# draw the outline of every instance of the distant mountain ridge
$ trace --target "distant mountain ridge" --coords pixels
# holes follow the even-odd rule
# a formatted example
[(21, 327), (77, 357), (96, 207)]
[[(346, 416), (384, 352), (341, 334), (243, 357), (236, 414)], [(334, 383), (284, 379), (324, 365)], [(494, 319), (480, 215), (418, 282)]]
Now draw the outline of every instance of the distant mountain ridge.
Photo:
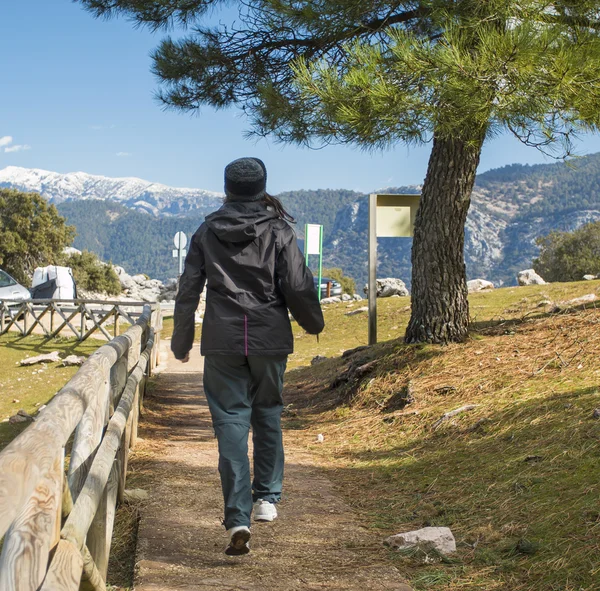
[[(39, 192), (58, 205), (59, 210), (78, 230), (75, 247), (89, 249), (135, 273), (141, 272), (163, 279), (176, 275), (176, 267), (171, 256), (174, 231), (182, 230), (191, 235), (207, 213), (219, 207), (222, 196), (214, 192), (192, 189), (176, 189), (138, 179), (112, 179), (79, 173), (68, 175), (11, 167), (0, 171), (0, 186)], [(600, 154), (593, 154), (570, 162), (536, 165), (512, 165), (478, 175), (466, 226), (465, 243), (465, 259), (469, 278), (485, 278), (498, 285), (514, 284), (517, 271), (530, 267), (537, 251), (534, 239), (553, 230), (572, 230), (588, 222), (600, 220)], [(340, 266), (361, 285), (367, 278), (367, 231), (368, 217), (367, 196), (353, 190), (293, 190), (278, 195), (290, 213), (297, 219), (296, 229), (301, 243), (306, 223), (322, 223), (324, 227), (324, 252), (326, 266)], [(380, 239), (379, 256), (379, 276), (397, 276), (410, 283), (411, 265), (410, 261), (411, 239)], [(382, 189), (378, 192), (418, 192), (418, 186)]]
[(14, 188), (26, 192), (36, 192), (47, 198), (51, 203), (58, 204), (68, 201), (90, 200), (115, 201), (131, 209), (157, 215), (182, 215), (200, 210), (209, 211), (217, 207), (222, 198), (222, 194), (201, 189), (175, 188), (133, 177), (121, 178), (113, 178), (79, 172), (63, 174), (37, 169), (30, 169), (10, 166), (0, 171), (0, 187)]

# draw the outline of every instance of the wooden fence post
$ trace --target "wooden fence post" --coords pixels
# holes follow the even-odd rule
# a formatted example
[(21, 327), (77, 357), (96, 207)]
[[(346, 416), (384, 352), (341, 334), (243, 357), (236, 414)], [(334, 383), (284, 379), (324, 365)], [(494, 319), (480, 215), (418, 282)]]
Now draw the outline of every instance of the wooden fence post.
[(44, 579), (47, 569), (50, 550), (57, 544), (60, 527), (61, 491), (64, 468), (63, 453), (61, 452), (55, 461), (50, 472), (42, 479), (6, 534), (0, 559), (0, 590), (5, 591), (37, 591)]

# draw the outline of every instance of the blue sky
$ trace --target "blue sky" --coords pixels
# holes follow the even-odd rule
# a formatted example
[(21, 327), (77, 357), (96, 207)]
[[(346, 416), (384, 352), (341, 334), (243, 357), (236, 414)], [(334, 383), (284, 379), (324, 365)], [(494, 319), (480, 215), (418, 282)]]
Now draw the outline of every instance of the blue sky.
[[(196, 187), (214, 190), (222, 190), (222, 169), (227, 162), (244, 155), (256, 155), (265, 161), (269, 170), (269, 189), (273, 192), (304, 188), (344, 188), (368, 191), (387, 186), (422, 183), (426, 170), (429, 146), (408, 149), (402, 146), (382, 153), (368, 154), (348, 146), (335, 146), (316, 151), (243, 138), (248, 126), (237, 110), (217, 111), (207, 108), (195, 115), (163, 111), (154, 98), (156, 82), (150, 72), (150, 53), (164, 34), (137, 29), (125, 20), (98, 21), (70, 0), (3, 0), (0, 4), (0, 85), (0, 168), (10, 165), (40, 168), (61, 172), (81, 171), (110, 176), (135, 176), (170, 185)], [(516, 162), (533, 163), (549, 161), (534, 149), (525, 147), (507, 135), (487, 143), (483, 153), (479, 172)], [(578, 154), (600, 151), (600, 137), (586, 137), (578, 146)]]

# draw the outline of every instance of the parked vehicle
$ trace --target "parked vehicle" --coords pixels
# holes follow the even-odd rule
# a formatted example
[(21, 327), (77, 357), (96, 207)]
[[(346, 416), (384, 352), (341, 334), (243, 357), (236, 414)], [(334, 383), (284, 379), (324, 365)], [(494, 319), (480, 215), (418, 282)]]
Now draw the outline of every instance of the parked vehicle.
[[(339, 282), (327, 277), (321, 277), (321, 298), (332, 297), (340, 297), (343, 292), (342, 286)], [(314, 277), (314, 281), (315, 289), (317, 289), (318, 277)], [(328, 284), (331, 284), (330, 290), (328, 295)]]
[(29, 290), (20, 284), (6, 272), (0, 269), (0, 300), (18, 300), (20, 301), (30, 299), (30, 294)]
[(33, 299), (74, 299), (78, 296), (71, 268), (52, 265), (53, 266), (39, 267), (34, 270), (31, 292)]

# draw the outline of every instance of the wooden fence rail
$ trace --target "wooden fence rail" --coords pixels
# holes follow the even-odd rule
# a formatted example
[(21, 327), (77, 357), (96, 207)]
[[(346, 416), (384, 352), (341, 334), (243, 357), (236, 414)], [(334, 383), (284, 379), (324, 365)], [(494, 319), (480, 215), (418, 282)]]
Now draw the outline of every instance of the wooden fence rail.
[[(34, 422), (0, 453), (0, 537), (4, 535), (0, 564), (0, 590), (5, 591), (70, 591), (83, 590), (104, 591), (116, 504), (123, 496), (126, 479), (128, 453), (136, 438), (139, 413), (147, 381), (158, 361), (161, 321), (160, 310), (146, 305), (136, 323), (122, 335), (115, 338), (92, 354), (75, 375), (57, 394)], [(70, 454), (67, 471), (65, 467), (65, 452)], [(72, 436), (72, 445), (65, 449)]]
[[(107, 340), (119, 335), (120, 324), (124, 321), (133, 326), (147, 303), (97, 300), (71, 300), (37, 299), (35, 300), (0, 300), (0, 335), (15, 330), (23, 336), (28, 336), (36, 331), (50, 338), (64, 336), (64, 332), (72, 333), (79, 341), (84, 341), (96, 332), (102, 333)], [(108, 329), (108, 324), (112, 324), (112, 335)]]

